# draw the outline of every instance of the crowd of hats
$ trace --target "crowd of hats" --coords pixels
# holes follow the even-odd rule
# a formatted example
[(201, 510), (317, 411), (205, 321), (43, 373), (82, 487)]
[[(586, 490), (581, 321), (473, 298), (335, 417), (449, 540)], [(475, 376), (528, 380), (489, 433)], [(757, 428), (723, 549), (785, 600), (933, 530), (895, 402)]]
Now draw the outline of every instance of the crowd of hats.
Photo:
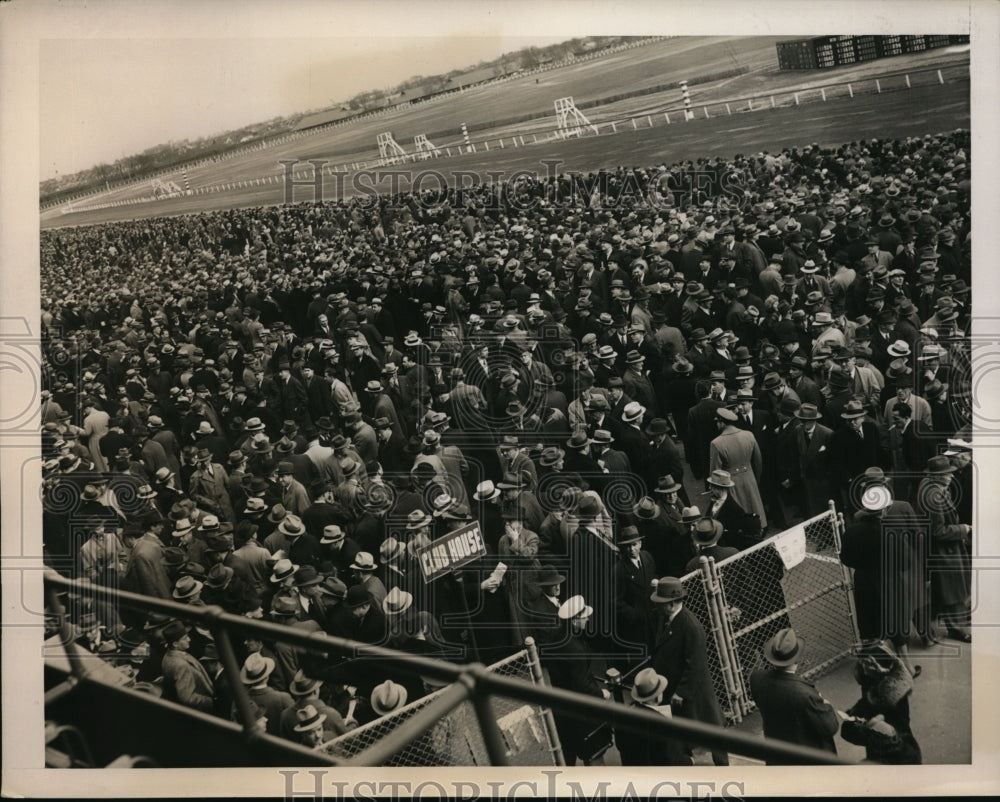
[[(969, 132), (802, 148), (706, 160), (699, 167), (742, 175), (740, 199), (722, 191), (690, 203), (656, 208), (640, 197), (590, 209), (557, 200), (570, 181), (522, 182), (512, 189), (517, 200), (499, 214), (486, 187), (377, 201), (246, 209), (42, 232), (43, 470), (47, 491), (46, 545), (52, 550), (60, 524), (83, 512), (118, 507), (106, 521), (134, 538), (151, 531), (162, 537), (173, 599), (187, 603), (238, 586), (241, 577), (223, 559), (263, 528), (291, 541), (313, 538), (326, 549), (354, 536), (356, 519), (310, 529), (303, 510), (288, 510), (278, 483), (302, 477), (304, 452), (317, 446), (337, 467), (304, 488), (311, 506), (351, 481), (366, 489), (364, 515), (389, 513), (395, 496), (439, 472), (422, 454), (444, 455), (469, 422), (454, 407), (473, 382), (486, 400), (477, 423), (502, 453), (531, 462), (480, 477), (461, 493), (444, 487), (404, 515), (395, 530), (361, 548), (347, 570), (364, 574), (415, 556), (434, 535), (498, 502), (512, 519), (509, 499), (584, 455), (619, 446), (621, 427), (637, 426), (646, 440), (681, 435), (663, 399), (672, 382), (695, 379), (730, 390), (718, 418), (735, 423), (740, 402), (750, 403), (801, 375), (814, 378), (825, 394), (813, 403), (782, 400), (777, 410), (805, 422), (821, 419), (827, 394), (850, 388), (852, 360), (881, 366), (890, 387), (919, 387), (919, 370), (961, 357), (955, 336), (969, 330)], [(270, 555), (268, 582), (299, 591), (312, 588), (354, 611), (373, 602), (367, 587), (323, 564), (299, 564), (284, 553)], [(684, 476), (646, 476), (646, 489), (615, 523), (614, 544), (629, 547), (683, 488)], [(187, 499), (193, 470), (241, 471), (245, 478), (230, 520)], [(358, 450), (357, 432), (367, 427), (379, 433), (402, 431), (400, 477), (379, 478), (386, 465)], [(542, 511), (570, 511), (581, 521), (596, 520), (603, 506), (584, 478), (570, 471), (568, 489)], [(686, 164), (607, 170), (602, 176), (610, 193), (689, 170)], [(326, 383), (329, 401), (284, 408), (281, 386), (315, 377)], [(719, 542), (722, 527), (691, 505), (680, 512), (695, 544), (708, 548)], [(952, 370), (950, 382), (934, 379), (921, 388), (928, 400), (968, 394), (968, 371)], [(380, 607), (389, 618), (415, 613), (420, 601), (401, 587), (389, 587)], [(407, 703), (407, 688), (387, 680), (372, 694), (372, 708), (386, 713)], [(294, 594), (277, 592), (261, 613), (287, 624), (302, 615)], [(274, 671), (274, 659), (253, 652), (242, 666), (244, 683), (263, 683)], [(95, 410), (109, 414), (114, 451), (104, 453), (88, 422)], [(575, 595), (561, 603), (559, 617), (569, 622), (593, 615), (592, 601)], [(635, 678), (633, 698), (646, 703), (664, 692), (657, 677), (644, 672)], [(663, 577), (651, 599), (662, 605), (685, 598), (679, 579)], [(326, 716), (310, 705), (298, 711), (297, 732), (322, 728)], [(798, 645), (786, 637), (767, 656), (776, 665), (796, 657)], [(854, 398), (839, 413), (845, 421), (880, 413)], [(182, 622), (159, 622), (165, 641), (190, 635)], [(705, 478), (709, 487), (734, 488), (733, 475), (718, 469)], [(59, 485), (77, 487), (73, 510), (56, 506)], [(933, 476), (953, 471), (946, 456), (935, 456), (925, 468)], [(727, 370), (708, 364), (706, 349), (728, 353)], [(537, 584), (557, 584), (566, 578), (544, 566)], [(346, 401), (332, 403), (333, 381), (343, 382)], [(158, 465), (150, 441), (160, 443), (170, 462)], [(752, 252), (777, 276), (769, 284)], [(654, 392), (639, 396), (642, 376), (650, 379)], [(404, 404), (397, 383), (413, 396)]]

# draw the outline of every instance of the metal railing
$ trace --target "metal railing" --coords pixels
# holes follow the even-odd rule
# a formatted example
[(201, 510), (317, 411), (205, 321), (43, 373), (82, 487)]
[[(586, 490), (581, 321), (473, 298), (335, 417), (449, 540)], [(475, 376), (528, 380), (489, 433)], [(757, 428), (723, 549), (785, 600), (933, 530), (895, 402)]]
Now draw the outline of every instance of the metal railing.
[[(101, 588), (107, 597), (136, 610), (158, 613), (202, 626), (212, 633), (232, 692), (246, 743), (272, 743), (301, 754), (308, 764), (373, 766), (382, 765), (435, 725), (442, 717), (466, 700), (472, 702), (491, 765), (509, 765), (507, 748), (493, 714), (492, 698), (506, 697), (572, 714), (585, 716), (652, 737), (672, 738), (765, 761), (841, 765), (847, 762), (831, 753), (683, 718), (666, 718), (656, 713), (490, 672), (483, 664), (460, 665), (320, 633), (308, 633), (279, 624), (230, 614), (215, 606), (196, 607), (110, 588)], [(234, 633), (340, 655), (377, 659), (409, 674), (451, 684), (448, 689), (410, 719), (405, 727), (395, 730), (347, 761), (259, 732), (231, 642)], [(57, 596), (60, 590), (82, 594), (93, 593), (93, 585), (46, 570), (44, 580), (49, 611), (61, 616), (62, 640), (73, 674), (81, 682), (66, 693), (85, 693), (87, 682), (101, 681), (97, 673), (90, 670), (81, 649), (73, 641), (70, 623)]]

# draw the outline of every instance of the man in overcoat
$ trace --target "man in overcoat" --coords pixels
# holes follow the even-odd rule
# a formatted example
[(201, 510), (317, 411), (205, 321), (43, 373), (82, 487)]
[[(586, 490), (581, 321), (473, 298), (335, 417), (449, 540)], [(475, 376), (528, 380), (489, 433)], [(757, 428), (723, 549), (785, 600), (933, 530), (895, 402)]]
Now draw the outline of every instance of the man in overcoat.
[[(836, 710), (825, 700), (812, 683), (796, 675), (804, 645), (791, 627), (780, 631), (768, 641), (764, 648), (764, 657), (770, 665), (753, 671), (750, 682), (752, 695), (761, 713), (764, 736), (837, 754), (833, 736), (838, 731), (840, 723)], [(768, 761), (769, 765), (784, 765), (796, 762), (791, 760)]]
[[(706, 638), (702, 625), (694, 615), (684, 607), (683, 601), (687, 594), (683, 584), (676, 577), (665, 577), (660, 579), (650, 599), (658, 608), (654, 630), (654, 647), (651, 666), (667, 679), (671, 694), (670, 701), (674, 715), (723, 726), (724, 718), (716, 697), (707, 663)], [(729, 765), (728, 753), (715, 749), (711, 755), (716, 766)]]

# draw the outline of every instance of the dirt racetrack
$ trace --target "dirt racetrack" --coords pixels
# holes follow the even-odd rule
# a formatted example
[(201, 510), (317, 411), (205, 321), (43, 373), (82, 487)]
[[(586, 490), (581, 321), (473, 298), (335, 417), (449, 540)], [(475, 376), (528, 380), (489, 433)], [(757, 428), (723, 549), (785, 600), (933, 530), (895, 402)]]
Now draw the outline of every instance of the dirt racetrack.
[[(782, 107), (688, 122), (659, 123), (652, 127), (569, 140), (439, 159), (406, 168), (415, 174), (424, 171), (422, 189), (434, 188), (437, 177), (426, 172), (432, 170), (448, 178), (456, 171), (473, 172), (485, 178), (486, 172), (527, 170), (545, 174), (544, 160), (559, 160), (558, 172), (587, 171), (619, 165), (650, 165), (700, 157), (731, 156), (740, 152), (774, 151), (815, 142), (827, 146), (876, 137), (897, 138), (943, 132), (970, 126), (969, 84), (963, 81), (880, 94), (838, 98), (796, 107)], [(284, 202), (284, 186), (280, 182), (132, 205), (62, 214), (54, 208), (42, 214), (42, 229), (157, 216), (198, 213), (210, 210), (279, 204)], [(233, 162), (224, 180), (237, 183), (265, 175), (282, 175), (282, 166), (272, 161), (268, 173), (258, 172), (259, 166)], [(323, 200), (331, 201), (356, 194), (351, 185), (355, 177), (348, 175), (340, 194), (333, 179), (323, 179)], [(376, 176), (364, 179), (364, 185), (386, 193), (390, 186), (388, 177), (379, 183)], [(294, 201), (314, 201), (312, 186), (295, 188)]]

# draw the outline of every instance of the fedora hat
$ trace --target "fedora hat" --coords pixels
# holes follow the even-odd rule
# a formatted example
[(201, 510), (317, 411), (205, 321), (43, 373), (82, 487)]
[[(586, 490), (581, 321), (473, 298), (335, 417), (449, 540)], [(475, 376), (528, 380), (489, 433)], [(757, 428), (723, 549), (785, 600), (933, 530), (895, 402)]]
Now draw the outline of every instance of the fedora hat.
[(948, 388), (948, 384), (935, 379), (927, 384), (924, 388), (924, 396), (930, 400), (934, 400), (941, 396)]
[(477, 485), (473, 498), (478, 501), (488, 501), (496, 498), (502, 493), (491, 480), (485, 480)]
[(779, 667), (789, 666), (798, 662), (803, 646), (803, 642), (796, 634), (792, 628), (785, 628), (776, 633), (765, 645), (763, 651), (765, 659), (774, 666)]
[(680, 600), (685, 598), (687, 593), (680, 579), (673, 577), (664, 577), (658, 580), (655, 591), (651, 594), (650, 599), (655, 603), (665, 603)]
[(541, 587), (565, 583), (566, 577), (558, 572), (556, 569), (550, 566), (542, 566), (539, 571), (534, 580), (534, 584)]
[(354, 561), (349, 567), (354, 570), (369, 571), (373, 571), (377, 570), (377, 566), (371, 553), (363, 551), (357, 553)]
[(203, 583), (190, 576), (183, 576), (178, 579), (172, 592), (173, 598), (177, 600), (183, 600), (191, 598), (198, 594), (203, 589)]
[(380, 556), (383, 563), (387, 563), (405, 555), (405, 545), (394, 537), (389, 537), (379, 546)]
[(711, 546), (716, 544), (721, 538), (723, 534), (723, 526), (719, 521), (704, 517), (696, 521), (693, 531), (693, 539), (698, 546)]
[(387, 680), (374, 688), (370, 697), (370, 702), (373, 710), (381, 716), (397, 710), (405, 706), (407, 702), (408, 694), (406, 687), (389, 680)]
[(897, 340), (887, 347), (886, 351), (893, 357), (901, 358), (910, 356), (911, 352), (909, 345), (905, 340)]
[(184, 564), (187, 555), (183, 549), (175, 547), (168, 547), (163, 549), (163, 562), (166, 567), (171, 568), (177, 568)]
[(840, 416), (846, 420), (854, 419), (864, 417), (866, 413), (864, 408), (860, 401), (852, 399), (845, 406)]
[(581, 449), (583, 448), (592, 442), (584, 429), (577, 429), (565, 443), (567, 447), (574, 449)]
[(364, 584), (356, 584), (348, 588), (344, 604), (347, 608), (356, 608), (371, 602), (372, 596), (370, 592)]
[(711, 472), (710, 476), (706, 480), (707, 483), (714, 486), (730, 488), (735, 486), (730, 473), (727, 471), (718, 469)]
[(617, 546), (623, 546), (642, 541), (644, 536), (639, 533), (637, 526), (629, 525), (620, 528), (617, 532), (615, 541)]
[(206, 586), (215, 589), (220, 589), (226, 587), (234, 574), (233, 569), (220, 563), (218, 563), (209, 570), (205, 583)]
[(307, 705), (304, 707), (296, 710), (296, 723), (292, 730), (300, 733), (309, 732), (315, 730), (322, 729), (323, 725), (327, 718), (326, 714), (319, 713), (313, 705)]
[(587, 605), (582, 595), (576, 595), (565, 601), (558, 609), (558, 617), (564, 620), (568, 620), (579, 617), (590, 617), (593, 613), (593, 607)]
[(655, 418), (650, 421), (645, 430), (646, 434), (652, 436), (657, 436), (667, 434), (669, 431), (668, 425), (666, 420), (662, 418)]
[(926, 473), (936, 475), (942, 475), (954, 473), (957, 469), (946, 456), (941, 455), (937, 455), (928, 460), (926, 468)]
[(539, 464), (544, 467), (551, 467), (564, 458), (565, 452), (561, 449), (557, 447), (546, 447), (543, 451), (539, 458)]
[(809, 403), (802, 403), (793, 414), (797, 418), (801, 420), (820, 420), (821, 416), (816, 405)]
[(645, 496), (634, 505), (632, 511), (635, 516), (642, 520), (653, 520), (659, 517), (661, 511), (659, 506), (652, 497)]
[(324, 527), (320, 542), (322, 544), (330, 544), (340, 542), (346, 539), (346, 535), (341, 527), (335, 524), (331, 524)]
[(278, 525), (277, 530), (289, 538), (296, 538), (306, 533), (306, 529), (301, 519), (297, 516), (289, 513)]
[(502, 481), (497, 483), (496, 487), (501, 490), (518, 489), (525, 487), (527, 483), (524, 472), (516, 473), (505, 473)]
[(609, 445), (616, 441), (615, 440), (610, 431), (603, 429), (598, 429), (594, 431), (592, 442), (601, 445)]
[(296, 587), (305, 587), (319, 584), (323, 581), (323, 577), (319, 574), (315, 566), (309, 565), (303, 565), (296, 570), (294, 574), (294, 580)]
[(178, 620), (171, 620), (163, 628), (161, 632), (162, 639), (166, 644), (171, 645), (189, 632), (191, 627), (183, 622)]
[(267, 509), (267, 505), (263, 498), (251, 496), (247, 498), (243, 512), (246, 515), (264, 513)]
[(240, 678), (243, 684), (248, 685), (256, 685), (266, 681), (274, 670), (275, 666), (275, 662), (272, 658), (266, 657), (258, 652), (253, 652), (246, 659), (240, 673)]
[(700, 509), (696, 506), (682, 507), (681, 516), (682, 523), (689, 524), (694, 523), (702, 517)]
[(418, 530), (430, 526), (433, 522), (433, 518), (421, 509), (415, 509), (408, 514), (406, 529), (410, 531)]
[(347, 592), (347, 586), (341, 579), (331, 576), (327, 576), (320, 584), (318, 588), (321, 592), (340, 600), (345, 600)]
[(666, 689), (668, 683), (667, 678), (657, 673), (654, 668), (645, 668), (636, 675), (633, 682), (633, 686), (630, 693), (633, 700), (639, 703), (646, 703), (657, 699)]
[(292, 681), (289, 685), (288, 690), (289, 694), (295, 697), (301, 697), (306, 696), (322, 684), (322, 680), (314, 679), (306, 676), (300, 668), (294, 676)]
[(625, 406), (622, 413), (622, 420), (630, 423), (639, 419), (645, 414), (646, 410), (642, 405), (635, 401), (631, 401)]
[(382, 609), (388, 615), (397, 615), (401, 614), (410, 608), (413, 603), (413, 597), (411, 593), (402, 590), (398, 587), (393, 587), (382, 601)]
[(274, 566), (269, 580), (273, 583), (279, 583), (293, 576), (299, 567), (287, 559), (279, 559)]
[(432, 499), (431, 504), (432, 509), (431, 513), (434, 518), (440, 517), (450, 510), (457, 503), (455, 499), (451, 497), (448, 493), (444, 492), (437, 495)]
[(775, 372), (769, 372), (764, 376), (763, 385), (764, 389), (769, 390), (774, 390), (781, 386), (782, 380), (780, 376)]
[(286, 618), (295, 616), (298, 612), (298, 602), (296, 597), (288, 593), (279, 593), (272, 598), (270, 608), (272, 616)]
[(827, 384), (832, 388), (839, 389), (845, 389), (851, 386), (850, 377), (848, 372), (839, 368), (837, 368), (830, 371)]
[(658, 478), (657, 485), (653, 492), (664, 494), (678, 491), (682, 489), (682, 484), (674, 479), (671, 475), (667, 475)]

